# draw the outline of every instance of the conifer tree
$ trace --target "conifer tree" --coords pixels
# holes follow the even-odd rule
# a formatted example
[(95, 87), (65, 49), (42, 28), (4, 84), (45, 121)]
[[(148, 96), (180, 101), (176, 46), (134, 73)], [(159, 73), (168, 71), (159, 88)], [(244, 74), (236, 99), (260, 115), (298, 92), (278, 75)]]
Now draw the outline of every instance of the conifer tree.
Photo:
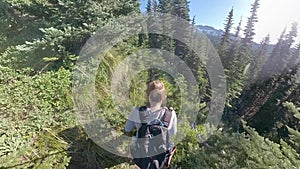
[(151, 13), (153, 8), (152, 9), (152, 4), (151, 0), (148, 0), (146, 8), (147, 13)]
[[(243, 68), (241, 58), (241, 44), (242, 46), (239, 36), (240, 31), (241, 29), (242, 19), (241, 17), (239, 24), (236, 29), (236, 31), (234, 35), (233, 40), (230, 41), (230, 47), (228, 50), (228, 57), (228, 64), (225, 71), (227, 77), (228, 87), (228, 92), (229, 96), (227, 102), (227, 106), (232, 107), (232, 103), (231, 103), (233, 99), (238, 98), (241, 93), (243, 86)], [(227, 110), (230, 111), (232, 110)]]
[(291, 54), (291, 47), (294, 41), (294, 39), (297, 35), (297, 23), (293, 23), (291, 29), (288, 34), (285, 33), (287, 29), (284, 29), (279, 38), (278, 41), (272, 51), (268, 61), (264, 67), (262, 74), (263, 77), (269, 77), (273, 75), (277, 76), (283, 73), (288, 67), (288, 65), (292, 57)]
[(238, 25), (236, 29), (236, 31), (234, 37), (237, 37), (235, 38), (239, 37), (239, 35), (241, 28), (242, 21), (242, 17), (241, 17)]
[[(198, 70), (197, 69), (196, 67), (198, 66), (199, 62), (195, 60), (197, 59), (197, 58), (193, 56), (193, 55), (192, 51), (189, 50), (187, 54), (183, 56), (182, 55), (182, 59), (184, 59), (188, 64), (190, 68), (194, 71)], [(196, 42), (194, 38), (196, 33), (198, 33), (192, 30), (195, 30), (195, 16), (194, 16), (191, 23), (192, 25), (191, 30), (189, 31), (190, 33), (188, 42), (189, 42), (191, 46), (195, 46), (198, 44), (195, 44)]]
[(239, 65), (240, 69), (246, 70), (246, 71), (244, 71), (243, 75), (245, 79), (244, 80), (250, 79), (247, 76), (249, 75), (249, 71), (246, 69), (249, 68), (250, 62), (254, 60), (251, 51), (253, 40), (254, 34), (255, 36), (254, 27), (256, 22), (258, 22), (257, 13), (257, 11), (259, 7), (259, 0), (255, 0), (255, 2), (250, 6), (252, 6), (250, 11), (251, 15), (249, 18), (248, 18), (246, 27), (244, 31), (244, 36), (242, 39), (242, 45), (239, 51)]
[[(260, 132), (268, 133), (268, 136), (274, 140), (278, 141), (280, 136), (276, 134), (277, 127), (276, 123), (287, 121), (288, 116), (286, 114), (280, 103), (281, 103), (292, 98), (292, 97), (296, 91), (292, 84), (293, 84), (292, 80), (296, 70), (292, 71), (293, 72), (286, 71), (282, 68), (286, 62), (284, 56), (289, 56), (291, 52), (291, 45), (296, 34), (296, 29), (292, 28), (288, 35), (286, 34), (284, 29), (277, 43), (273, 49), (269, 58), (267, 62), (263, 67), (260, 77), (260, 83), (251, 91), (254, 93), (259, 93), (259, 95), (253, 95), (254, 98), (252, 103), (250, 103), (248, 108), (244, 108), (240, 111), (242, 111), (244, 116), (248, 116), (246, 120), (250, 120), (253, 122), (251, 125), (256, 127)], [(263, 119), (267, 116), (271, 116), (274, 118), (269, 118)]]
[(279, 54), (280, 50), (282, 47), (284, 40), (284, 39), (286, 36), (286, 28), (284, 28), (278, 40), (278, 41), (273, 49), (271, 54), (272, 58), (277, 55)]
[(221, 44), (221, 46), (225, 44), (223, 43), (228, 43), (229, 41), (230, 32), (233, 24), (233, 8), (232, 8), (227, 17), (225, 21), (227, 23), (223, 24), (225, 25), (224, 30), (224, 32), (222, 36), (220, 44)]
[(294, 22), (295, 23), (292, 23), (291, 29), (289, 33), (287, 35), (285, 41), (285, 43), (282, 50), (281, 63), (284, 65), (280, 66), (283, 68), (279, 71), (287, 71), (286, 69), (290, 67), (289, 63), (291, 62), (292, 56), (291, 47), (295, 41), (294, 39), (297, 37), (298, 31), (298, 23)]
[(222, 37), (218, 46), (218, 52), (222, 62), (224, 68), (228, 68), (228, 66), (231, 60), (229, 57), (231, 57), (228, 52), (228, 47), (229, 43), (230, 35), (231, 28), (233, 24), (233, 8), (232, 8), (227, 17), (225, 21), (224, 33), (223, 33)]
[(250, 80), (252, 83), (256, 81), (257, 77), (258, 76), (260, 71), (261, 71), (264, 64), (268, 57), (268, 51), (270, 40), (270, 35), (268, 34), (260, 43), (258, 50), (256, 51), (252, 61), (251, 63), (250, 72)]
[[(282, 140), (278, 144), (262, 136), (254, 129), (249, 127), (243, 121), (243, 133), (237, 133), (229, 131), (218, 131), (206, 142), (211, 146), (209, 147), (205, 146), (197, 147), (190, 143), (196, 141), (189, 136), (188, 139), (179, 144), (177, 155), (174, 160), (175, 162), (175, 167), (183, 166), (187, 168), (197, 168), (194, 166), (200, 166), (204, 168), (218, 168), (216, 169), (233, 168), (257, 169), (266, 168), (291, 168), (296, 169), (300, 167), (300, 160), (299, 155), (295, 149), (286, 142)], [(182, 153), (189, 153), (189, 158), (182, 157)], [(182, 150), (183, 145), (186, 149)]]
[(290, 69), (291, 69), (293, 70), (298, 68), (300, 61), (300, 43), (298, 43), (295, 47), (293, 53), (292, 51), (291, 58), (289, 63)]
[(286, 27), (282, 32), (278, 40), (278, 41), (275, 46), (272, 50), (272, 51), (268, 59), (264, 65), (261, 72), (259, 76), (259, 79), (265, 79), (269, 77), (270, 77), (275, 74), (276, 69), (278, 69), (278, 67), (274, 66), (279, 62), (278, 58), (279, 58), (281, 54), (281, 50), (284, 42), (285, 32), (286, 34)]
[(174, 5), (174, 9), (172, 13), (174, 15), (180, 18), (184, 19), (188, 21), (190, 21), (189, 11), (190, 13), (189, 6), (189, 1), (187, 0), (174, 0), (173, 5)]
[(167, 13), (171, 14), (173, 10), (173, 8), (174, 0), (158, 0), (159, 4), (158, 2), (159, 6), (158, 4), (159, 8), (159, 11), (162, 13)]
[[(240, 40), (239, 34), (241, 30), (242, 18), (241, 18), (237, 27), (232, 40), (231, 39), (229, 44), (230, 46), (228, 50), (228, 55), (231, 57), (228, 57), (228, 63), (232, 64), (232, 60), (233, 62), (234, 58), (237, 58), (239, 53), (239, 49), (241, 45)], [(224, 67), (227, 68), (229, 67)]]
[(226, 107), (225, 107), (223, 119), (229, 124), (233, 122), (236, 115), (236, 110), (235, 104), (233, 100), (239, 97), (241, 93), (243, 86), (243, 70), (240, 65), (240, 58), (239, 60), (240, 54), (241, 43), (240, 39), (239, 34), (241, 30), (242, 18), (241, 18), (239, 23), (237, 27), (232, 40), (230, 40), (230, 46), (228, 50), (228, 60), (228, 64), (226, 68), (225, 66), (225, 71), (228, 89), (227, 88), (228, 97), (226, 101)]
[[(185, 20), (189, 22), (190, 20), (189, 11), (189, 2), (186, 0), (174, 0), (174, 8), (172, 14), (177, 17)], [(184, 42), (180, 42), (176, 40), (175, 41), (175, 54), (180, 57), (184, 57), (188, 54), (188, 50), (185, 44), (182, 43)], [(189, 32), (191, 30), (187, 30), (190, 28), (184, 27), (174, 27), (176, 31), (175, 30), (174, 34), (181, 34), (181, 35), (187, 42), (190, 38), (189, 35), (185, 32)]]
[(192, 24), (194, 27), (196, 23), (196, 21), (195, 20), (196, 16), (195, 14), (192, 19), (191, 25)]
[[(27, 1), (19, 1), (17, 2), (7, 1), (14, 10), (18, 11), (16, 17), (19, 18), (23, 16), (27, 16), (27, 22), (22, 23), (22, 27), (30, 23), (34, 25), (39, 25), (39, 28), (34, 29), (30, 32), (39, 32), (40, 36), (28, 43), (23, 45), (23, 47), (33, 48), (44, 54), (35, 55), (32, 50), (22, 53), (22, 58), (28, 61), (26, 64), (42, 63), (44, 57), (49, 57), (51, 61), (56, 68), (63, 66), (73, 67), (76, 55), (80, 52), (81, 48), (94, 31), (105, 24), (108, 20), (119, 17), (121, 15), (126, 15), (131, 12), (137, 12), (138, 8), (138, 0), (129, 1), (121, 0), (110, 2), (100, 2), (91, 0), (81, 1), (76, 3), (66, 0), (62, 3), (57, 1), (34, 1), (32, 4)], [(32, 38), (28, 38), (28, 41)]]
[[(148, 36), (149, 47), (159, 49), (166, 48), (168, 47), (164, 42), (165, 39), (163, 35), (149, 33)], [(153, 15), (158, 18), (157, 13), (158, 12), (163, 13), (168, 12), (169, 3), (168, 3), (165, 1), (160, 1), (154, 0), (147, 3), (150, 4), (151, 4), (152, 7), (151, 12), (154, 12), (150, 14)], [(153, 30), (162, 30), (164, 33), (164, 26), (168, 23), (166, 18), (162, 18), (158, 21), (156, 20), (152, 20), (152, 18), (151, 17), (148, 21), (148, 29)], [(151, 68), (148, 72), (149, 76), (148, 77), (148, 81), (150, 81), (158, 78), (159, 74), (159, 71), (156, 69)], [(166, 22), (166, 24), (165, 24), (162, 22)]]
[(252, 6), (250, 11), (251, 15), (248, 19), (246, 27), (244, 31), (243, 46), (247, 47), (249, 45), (252, 43), (254, 35), (255, 35), (254, 28), (256, 22), (258, 22), (257, 13), (257, 11), (259, 7), (259, 0), (255, 0), (255, 2), (250, 6)]
[[(298, 107), (292, 102), (287, 101), (282, 104), (289, 109), (287, 110), (290, 111), (295, 119), (297, 119), (296, 124), (298, 125), (292, 126), (286, 126), (288, 130), (289, 134), (289, 139), (288, 141), (297, 152), (300, 153), (300, 130), (299, 132), (300, 116), (299, 107)], [(299, 103), (299, 97), (297, 98), (293, 101)], [(299, 92), (297, 95), (299, 96)], [(300, 156), (299, 153), (298, 156)]]
[(291, 29), (287, 35), (286, 38), (287, 47), (291, 47), (291, 45), (295, 42), (294, 38), (297, 37), (298, 29), (298, 24), (297, 22), (293, 22), (291, 28)]

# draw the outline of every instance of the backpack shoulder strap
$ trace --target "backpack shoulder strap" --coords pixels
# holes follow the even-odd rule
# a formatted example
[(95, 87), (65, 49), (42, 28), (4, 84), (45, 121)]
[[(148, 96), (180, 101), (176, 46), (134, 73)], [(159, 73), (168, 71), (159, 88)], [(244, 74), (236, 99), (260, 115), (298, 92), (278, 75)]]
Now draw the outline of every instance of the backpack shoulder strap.
[(139, 108), (139, 114), (141, 125), (147, 125), (148, 120), (148, 116), (147, 111), (146, 113), (147, 107), (146, 106), (142, 106), (140, 107)]
[(165, 110), (164, 114), (161, 119), (161, 121), (164, 125), (165, 127), (169, 127), (170, 122), (172, 115), (172, 113), (173, 109), (171, 108), (165, 108)]

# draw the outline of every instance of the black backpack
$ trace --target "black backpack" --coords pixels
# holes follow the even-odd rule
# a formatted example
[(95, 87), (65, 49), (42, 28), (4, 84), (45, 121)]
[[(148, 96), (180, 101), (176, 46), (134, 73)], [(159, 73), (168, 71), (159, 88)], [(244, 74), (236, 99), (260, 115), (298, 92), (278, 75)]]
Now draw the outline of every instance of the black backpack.
[(160, 154), (167, 154), (172, 143), (171, 142), (168, 129), (172, 114), (172, 109), (164, 108), (160, 111), (165, 111), (160, 114), (160, 119), (155, 119), (151, 121), (148, 121), (148, 115), (146, 111), (147, 107), (144, 106), (139, 108), (139, 112), (141, 124), (141, 126), (137, 131), (137, 138), (131, 147), (131, 155), (135, 158), (143, 158), (152, 157), (156, 156)]

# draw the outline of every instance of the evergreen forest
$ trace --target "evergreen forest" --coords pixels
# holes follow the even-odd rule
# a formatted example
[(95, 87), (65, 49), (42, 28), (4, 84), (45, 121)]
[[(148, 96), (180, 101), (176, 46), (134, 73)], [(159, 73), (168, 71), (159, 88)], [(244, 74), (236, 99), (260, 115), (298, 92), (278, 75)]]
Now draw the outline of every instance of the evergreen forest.
[[(300, 169), (300, 42), (295, 41), (298, 34), (298, 23), (295, 22), (285, 28), (275, 44), (270, 44), (269, 34), (258, 45), (253, 41), (255, 34), (255, 25), (259, 20), (258, 12), (261, 0), (256, 0), (251, 4), (248, 18), (242, 18), (237, 26), (233, 21), (240, 19), (235, 17), (234, 8), (224, 18), (223, 36), (217, 37), (206, 37), (196, 30), (195, 17), (190, 16), (189, 0), (148, 0), (145, 12), (140, 11), (141, 2), (136, 0), (0, 0), (0, 169), (25, 168), (47, 169), (51, 168), (86, 169), (127, 169), (135, 167), (131, 158), (117, 155), (101, 146), (95, 138), (110, 139), (110, 134), (121, 138), (128, 113), (123, 111), (145, 104), (145, 83), (158, 78), (163, 81), (167, 90), (168, 99), (166, 106), (173, 107), (179, 117), (187, 111), (195, 118), (180, 121), (179, 133), (186, 133), (176, 145), (177, 149), (173, 158), (171, 168), (186, 169)], [(78, 112), (81, 107), (90, 108), (83, 102), (77, 101), (74, 95), (74, 86), (80, 82), (74, 80), (74, 72), (82, 72), (76, 65), (86, 44), (102, 28), (109, 24), (120, 34), (125, 32), (124, 23), (117, 22), (120, 17), (142, 15), (159, 17), (168, 14), (184, 20), (189, 23), (188, 27), (176, 27), (170, 18), (163, 17), (160, 22), (150, 19), (145, 22), (149, 25), (141, 34), (136, 34), (125, 39), (117, 40), (109, 50), (99, 54), (102, 59), (96, 66), (95, 75), (92, 79), (93, 88), (85, 86), (83, 93), (94, 90), (94, 105), (98, 110), (94, 117), (80, 117)], [(153, 62), (153, 55), (145, 49), (156, 49), (167, 51), (171, 58), (178, 57), (188, 66), (197, 84), (196, 89), (189, 86), (187, 80), (183, 75), (172, 76), (161, 69), (155, 68), (143, 69), (148, 61)], [(222, 111), (222, 116), (218, 125), (209, 125), (206, 120), (211, 112), (210, 106), (215, 92), (212, 86), (212, 79), (226, 83), (226, 95)], [(140, 71), (131, 78), (123, 75), (116, 80), (112, 77), (126, 58), (135, 56), (136, 52), (143, 51), (143, 64), (133, 63)], [(221, 60), (224, 76), (211, 77), (206, 62), (215, 62), (215, 60), (206, 61), (197, 57), (197, 51), (206, 56), (216, 53)], [(108, 131), (102, 135), (92, 136), (85, 131), (97, 128), (96, 117), (104, 118), (116, 133)], [(126, 78), (130, 81), (129, 88), (119, 89), (120, 93), (116, 94), (112, 84)], [(174, 60), (155, 60), (156, 64), (174, 64)], [(92, 125), (82, 123), (81, 119), (90, 118), (95, 120)], [(118, 94), (129, 97), (129, 101), (113, 98)], [(160, 30), (164, 34), (150, 33), (149, 27)], [(195, 43), (196, 34), (202, 37), (200, 45)], [(97, 40), (109, 40), (114, 32), (108, 32), (108, 36)], [(89, 66), (81, 65), (83, 71), (89, 72)], [(185, 42), (190, 42), (198, 51), (193, 50)], [(184, 39), (184, 42), (175, 38), (178, 34)], [(84, 93), (79, 99), (90, 99)], [(163, 52), (158, 51), (156, 55), (163, 56)], [(93, 60), (87, 60), (91, 65), (95, 64)], [(195, 97), (192, 101), (185, 98)], [(91, 115), (87, 112), (81, 116)], [(123, 73), (130, 74), (122, 69)], [(244, 21), (246, 26), (241, 26)], [(181, 65), (175, 65), (175, 69)]]

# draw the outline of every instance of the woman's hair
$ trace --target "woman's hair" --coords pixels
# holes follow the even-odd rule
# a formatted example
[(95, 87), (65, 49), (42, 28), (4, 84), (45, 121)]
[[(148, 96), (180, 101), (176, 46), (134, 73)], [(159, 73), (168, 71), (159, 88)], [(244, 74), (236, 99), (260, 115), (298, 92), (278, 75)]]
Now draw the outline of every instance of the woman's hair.
[(146, 92), (147, 96), (147, 104), (151, 104), (148, 102), (150, 102), (149, 100), (150, 98), (151, 102), (153, 102), (158, 103), (162, 101), (165, 101), (166, 97), (166, 90), (164, 85), (162, 81), (158, 80), (154, 80), (147, 84), (147, 88)]

